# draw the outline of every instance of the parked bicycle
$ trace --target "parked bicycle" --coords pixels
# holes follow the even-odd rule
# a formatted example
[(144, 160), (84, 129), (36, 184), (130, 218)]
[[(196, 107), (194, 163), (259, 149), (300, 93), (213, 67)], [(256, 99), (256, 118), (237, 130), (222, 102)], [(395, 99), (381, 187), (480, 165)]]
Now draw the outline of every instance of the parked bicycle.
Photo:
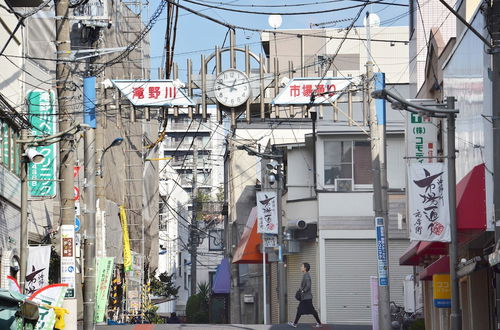
[(393, 301), (391, 301), (390, 304), (391, 319), (391, 323), (392, 329), (397, 330), (408, 330), (411, 325), (417, 320), (421, 318), (421, 311), (420, 309), (414, 312), (406, 312), (404, 307), (398, 305)]

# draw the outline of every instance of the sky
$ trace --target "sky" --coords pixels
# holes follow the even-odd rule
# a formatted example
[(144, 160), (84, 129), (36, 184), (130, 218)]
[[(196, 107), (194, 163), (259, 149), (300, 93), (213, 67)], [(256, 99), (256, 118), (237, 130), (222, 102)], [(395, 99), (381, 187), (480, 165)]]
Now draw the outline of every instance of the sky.
[[(208, 55), (213, 52), (216, 46), (229, 46), (229, 39), (225, 40), (228, 28), (180, 9), (174, 59), (179, 65), (179, 78), (185, 82), (186, 72), (186, 59), (191, 58), (193, 62), (193, 71), (198, 71), (200, 67), (200, 58), (202, 54)], [(363, 4), (359, 1), (335, 0), (295, 0), (291, 1), (283, 0), (213, 0), (209, 1), (199, 0), (192, 0), (220, 7), (259, 12), (286, 13), (298, 13), (323, 11), (332, 9), (348, 7)], [(325, 13), (313, 14), (290, 15), (282, 16), (282, 26), (278, 29), (302, 29), (309, 28), (312, 23), (339, 21), (325, 27), (339, 28), (348, 27), (359, 11), (361, 7)], [(197, 5), (186, 1), (180, 0), (180, 4), (223, 22), (235, 25), (259, 29), (271, 29), (268, 23), (268, 15), (257, 15), (245, 13), (236, 13)], [(408, 26), (408, 7), (396, 6), (384, 4), (372, 4), (367, 6), (354, 26), (362, 26), (363, 18), (368, 10), (372, 13), (376, 13), (380, 18), (382, 26)], [(152, 78), (156, 78), (157, 68), (163, 65), (162, 60), (164, 49), (166, 25), (166, 9), (150, 32), (151, 54), (151, 66)], [(246, 31), (236, 29), (236, 45), (242, 47), (249, 45), (251, 51), (261, 54), (260, 36), (258, 32)], [(149, 12), (153, 13), (159, 5), (160, 0), (151, 0)], [(405, 4), (409, 2), (402, 0), (383, 0), (389, 3)], [(277, 5), (286, 5), (286, 7), (268, 7)]]

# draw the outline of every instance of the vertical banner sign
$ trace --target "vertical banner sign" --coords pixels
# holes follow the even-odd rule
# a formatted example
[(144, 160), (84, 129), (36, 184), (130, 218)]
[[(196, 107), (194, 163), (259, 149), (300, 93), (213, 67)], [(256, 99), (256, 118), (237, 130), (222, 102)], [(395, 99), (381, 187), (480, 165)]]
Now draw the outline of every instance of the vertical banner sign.
[[(56, 144), (52, 144), (47, 146), (41, 146), (34, 148), (39, 152), (43, 154), (45, 158), (40, 164), (28, 163), (28, 179), (29, 195), (37, 197), (54, 197), (56, 193)], [(55, 116), (54, 99), (54, 93), (51, 91), (30, 91), (27, 95), (27, 99), (29, 115), (29, 120), (33, 128), (30, 134), (34, 137), (52, 135), (56, 133), (57, 116)]]
[(383, 217), (375, 217), (376, 233), (377, 254), (378, 268), (378, 272), (379, 286), (386, 286), (389, 284), (388, 275), (388, 260), (386, 252), (386, 238), (384, 233), (384, 229), (385, 225)]
[[(39, 304), (39, 317), (36, 325), (35, 330), (50, 330), (54, 329), (55, 322), (56, 320), (56, 316), (53, 308), (61, 308), (68, 286), (67, 284), (53, 284), (44, 287), (36, 292), (31, 296), (28, 299), (38, 304)], [(70, 313), (76, 313), (76, 311), (70, 311)]]
[(120, 219), (122, 228), (123, 236), (123, 254), (124, 270), (127, 271), (131, 271), (132, 269), (132, 257), (131, 253), (129, 237), (128, 232), (127, 218), (126, 215), (125, 206), (121, 205), (120, 204), (119, 210), (120, 208)]
[(28, 258), (26, 276), (25, 292), (28, 296), (32, 294), (43, 287), (49, 284), (48, 278), (49, 276), (49, 267), (50, 263), (51, 245), (45, 246), (30, 246), (28, 252)]
[(114, 262), (114, 257), (103, 257), (101, 258), (97, 258), (97, 270), (96, 287), (95, 316), (94, 321), (97, 323), (104, 321), (105, 311), (107, 306), (110, 283), (112, 275)]
[(408, 171), (409, 175), (408, 190), (408, 211), (411, 240), (450, 242), (450, 226), (449, 211), (447, 170), (445, 163), (410, 163)]
[(68, 288), (66, 294), (66, 298), (75, 298), (75, 281), (76, 266), (75, 253), (75, 233), (73, 225), (61, 225), (61, 244), (62, 248), (61, 265), (61, 282), (64, 284), (68, 284)]
[(433, 274), (433, 295), (434, 303), (435, 307), (440, 308), (451, 308), (451, 295), (450, 274)]
[(257, 232), (267, 234), (278, 234), (278, 221), (277, 198), (277, 193), (274, 191), (262, 191), (256, 193), (257, 205), (257, 209), (258, 227)]
[(436, 150), (438, 129), (432, 118), (426, 117), (413, 113), (408, 113), (406, 134), (407, 138), (407, 156), (409, 162), (428, 163), (432, 163), (436, 161), (434, 158), (423, 158), (426, 157), (435, 157), (437, 154)]

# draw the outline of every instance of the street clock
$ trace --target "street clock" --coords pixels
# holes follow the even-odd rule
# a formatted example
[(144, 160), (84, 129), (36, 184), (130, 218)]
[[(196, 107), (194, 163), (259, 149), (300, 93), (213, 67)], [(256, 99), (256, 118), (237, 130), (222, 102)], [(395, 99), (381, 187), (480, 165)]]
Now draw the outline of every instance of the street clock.
[(246, 74), (236, 69), (229, 69), (220, 73), (216, 78), (214, 85), (214, 91), (216, 100), (224, 106), (231, 108), (235, 108), (244, 104), (250, 98), (251, 89), (249, 80)]

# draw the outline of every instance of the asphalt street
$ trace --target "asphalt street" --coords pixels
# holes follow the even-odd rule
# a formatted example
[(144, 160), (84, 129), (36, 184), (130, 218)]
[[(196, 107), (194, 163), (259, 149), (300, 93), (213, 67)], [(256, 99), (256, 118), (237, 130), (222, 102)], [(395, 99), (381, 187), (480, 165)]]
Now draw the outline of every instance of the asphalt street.
[[(236, 324), (232, 325), (226, 324), (216, 325), (218, 324), (144, 324), (140, 325), (122, 325), (120, 326), (116, 325), (108, 326), (106, 325), (96, 326), (97, 330), (154, 330), (164, 329), (183, 330), (219, 329), (222, 330), (290, 330), (295, 328), (285, 324), (265, 325)], [(319, 329), (330, 330), (371, 330), (373, 327), (366, 325), (352, 325), (331, 324), (325, 325)], [(299, 324), (297, 328), (304, 330), (315, 329), (312, 324)]]

